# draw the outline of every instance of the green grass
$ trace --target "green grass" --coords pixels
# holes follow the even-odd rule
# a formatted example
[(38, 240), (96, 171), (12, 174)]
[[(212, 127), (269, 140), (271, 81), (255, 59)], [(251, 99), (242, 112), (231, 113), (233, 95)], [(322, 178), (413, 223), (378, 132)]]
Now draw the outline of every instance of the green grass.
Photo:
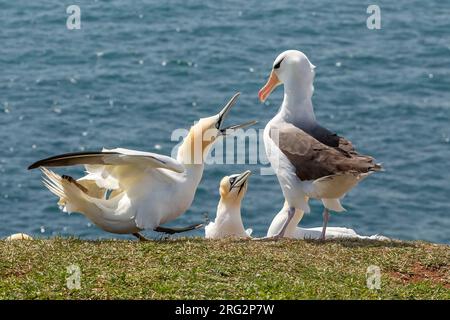
[[(0, 241), (0, 299), (242, 299), (450, 299), (450, 247), (420, 242), (384, 242), (352, 240), (327, 241), (323, 243), (316, 241), (286, 241), (270, 242), (226, 240), (212, 241), (195, 238), (146, 242), (128, 241), (87, 241), (55, 238), (50, 240), (16, 241)], [(381, 290), (371, 290), (366, 287), (366, 271), (369, 264), (381, 267)], [(66, 287), (67, 267), (76, 263), (81, 269), (81, 290), (70, 290)]]

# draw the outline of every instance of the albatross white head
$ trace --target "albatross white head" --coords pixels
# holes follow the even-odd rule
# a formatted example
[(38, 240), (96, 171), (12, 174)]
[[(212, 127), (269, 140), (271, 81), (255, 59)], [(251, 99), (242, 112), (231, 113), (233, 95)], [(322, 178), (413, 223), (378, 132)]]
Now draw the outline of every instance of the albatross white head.
[(267, 82), (259, 91), (259, 98), (261, 102), (264, 102), (278, 85), (284, 84), (284, 97), (280, 112), (280, 117), (287, 122), (306, 127), (315, 124), (315, 117), (311, 99), (314, 89), (313, 84), (315, 72), (314, 73), (315, 66), (309, 60), (304, 53), (296, 50), (289, 50), (282, 53), (275, 59), (271, 73)]
[(291, 94), (308, 96), (311, 97), (313, 90), (314, 71), (315, 67), (309, 60), (305, 54), (300, 51), (294, 50), (289, 50), (280, 54), (274, 61), (273, 68), (268, 81), (259, 92), (259, 97), (262, 103), (266, 100), (271, 93), (278, 85), (283, 84), (285, 88), (285, 92)]

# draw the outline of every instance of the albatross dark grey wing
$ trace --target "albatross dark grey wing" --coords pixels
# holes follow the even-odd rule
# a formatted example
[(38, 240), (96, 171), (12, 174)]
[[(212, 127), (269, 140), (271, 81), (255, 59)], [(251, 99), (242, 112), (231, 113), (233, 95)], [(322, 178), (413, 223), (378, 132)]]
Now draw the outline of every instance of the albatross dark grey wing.
[(28, 167), (28, 169), (34, 169), (40, 167), (54, 167), (78, 165), (130, 165), (140, 167), (165, 168), (177, 172), (184, 172), (184, 166), (176, 160), (170, 157), (154, 153), (144, 152), (120, 148), (109, 150), (105, 149), (99, 152), (90, 152), (68, 153), (51, 157), (37, 161)]
[(335, 148), (345, 154), (348, 155), (352, 153), (356, 153), (355, 149), (351, 142), (331, 131), (326, 128), (316, 124), (313, 128), (307, 129), (300, 128), (320, 142), (330, 147)]
[[(344, 174), (361, 174), (380, 170), (382, 167), (375, 163), (373, 157), (358, 154), (353, 148), (350, 142), (336, 135), (335, 146), (330, 146), (320, 141), (316, 138), (295, 126), (291, 124), (282, 124), (271, 128), (270, 136), (281, 151), (285, 154), (296, 170), (296, 174), (302, 181), (309, 180), (315, 180), (326, 176)], [(278, 139), (276, 139), (276, 135), (273, 130), (278, 130)], [(317, 138), (324, 140), (323, 136)]]

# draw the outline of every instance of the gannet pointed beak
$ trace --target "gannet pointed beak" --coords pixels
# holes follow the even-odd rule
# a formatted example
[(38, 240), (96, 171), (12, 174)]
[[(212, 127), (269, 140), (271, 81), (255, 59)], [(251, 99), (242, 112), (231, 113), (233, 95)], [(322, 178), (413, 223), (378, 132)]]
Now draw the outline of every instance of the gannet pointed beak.
[(254, 120), (253, 121), (249, 121), (241, 124), (235, 125), (230, 126), (223, 128), (220, 129), (220, 134), (222, 135), (226, 135), (230, 134), (239, 129), (243, 129), (258, 123), (258, 121)]
[(265, 102), (265, 101), (274, 89), (281, 83), (278, 77), (274, 71), (272, 69), (272, 71), (267, 82), (260, 90), (258, 94), (258, 96), (261, 102)]
[(247, 170), (236, 177), (232, 184), (230, 186), (230, 190), (234, 188), (238, 188), (239, 187), (242, 189), (243, 186), (248, 179), (251, 174), (251, 170)]
[(233, 96), (221, 111), (218, 115), (218, 119), (216, 125), (216, 127), (219, 131), (221, 135), (224, 135), (232, 133), (234, 131), (248, 127), (257, 123), (257, 121), (251, 121), (236, 125), (234, 125), (223, 128), (221, 126), (229, 113), (231, 109), (235, 104), (240, 94), (239, 92)]
[(236, 102), (240, 95), (240, 92), (237, 92), (228, 102), (223, 108), (218, 115), (219, 115), (218, 123), (219, 127), (220, 125), (226, 117), (231, 109), (236, 103)]

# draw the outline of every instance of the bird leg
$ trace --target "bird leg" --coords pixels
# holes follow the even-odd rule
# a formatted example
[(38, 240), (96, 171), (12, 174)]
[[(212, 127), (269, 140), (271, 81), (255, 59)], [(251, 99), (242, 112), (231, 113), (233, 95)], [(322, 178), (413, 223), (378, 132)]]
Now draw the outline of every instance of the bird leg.
[(288, 216), (282, 228), (279, 233), (269, 239), (277, 240), (284, 237), (285, 232), (288, 226), (295, 214), (295, 207), (289, 207), (288, 212)]
[(75, 179), (70, 176), (66, 175), (62, 175), (61, 178), (66, 180), (70, 182), (71, 183), (75, 184), (80, 190), (87, 194), (88, 194), (88, 189), (80, 184)]
[(204, 226), (203, 222), (199, 224), (196, 224), (185, 227), (174, 227), (172, 228), (159, 226), (154, 229), (154, 231), (169, 234), (181, 233), (184, 232), (198, 229)]
[(329, 210), (326, 208), (324, 208), (323, 215), (323, 227), (321, 236), (320, 240), (325, 240), (326, 231), (327, 225), (329, 218)]
[(140, 242), (141, 241), (150, 241), (150, 240), (139, 233), (133, 233), (132, 235), (138, 238)]

